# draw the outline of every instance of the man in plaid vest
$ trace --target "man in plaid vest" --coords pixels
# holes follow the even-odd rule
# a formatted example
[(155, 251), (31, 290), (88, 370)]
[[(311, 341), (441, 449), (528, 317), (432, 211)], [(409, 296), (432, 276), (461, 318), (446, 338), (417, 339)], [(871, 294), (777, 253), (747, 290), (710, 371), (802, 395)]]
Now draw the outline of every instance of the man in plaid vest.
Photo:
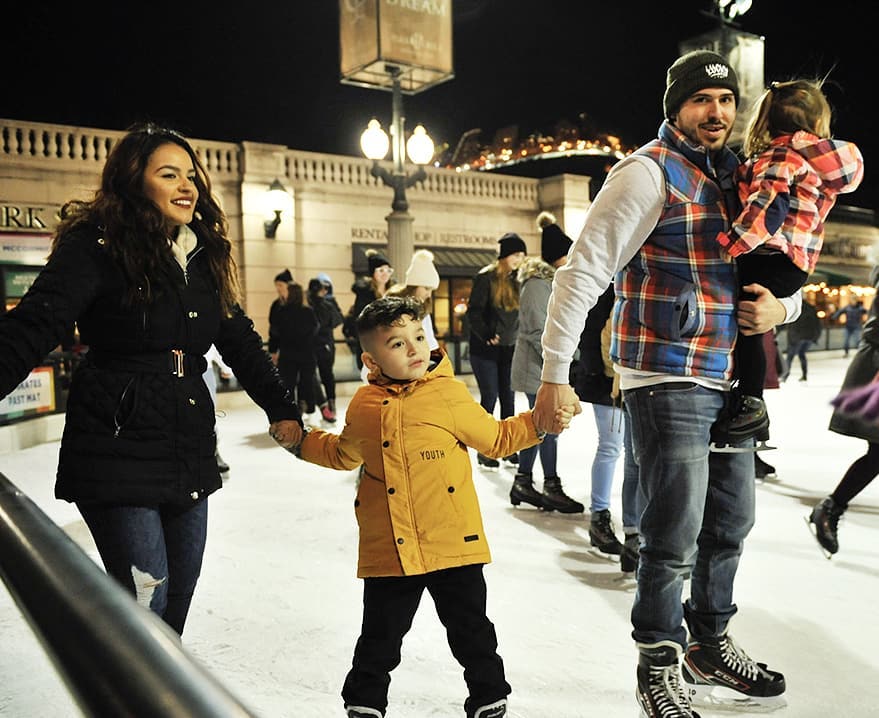
[[(740, 162), (726, 144), (735, 119), (739, 92), (735, 71), (723, 56), (698, 50), (680, 57), (668, 70), (664, 106), (665, 119), (655, 139), (613, 167), (589, 211), (584, 227), (564, 266), (556, 271), (543, 338), (544, 365), (533, 416), (539, 430), (558, 431), (551, 419), (558, 405), (577, 402), (566, 373), (588, 312), (613, 279), (615, 290), (611, 355), (621, 379), (624, 403), (631, 419), (633, 445), (645, 501), (640, 519), (641, 548), (631, 620), (638, 650), (637, 697), (645, 716), (696, 718), (691, 703), (770, 707), (784, 704), (785, 677), (748, 657), (728, 634), (728, 624), (737, 609), (732, 601), (734, 580), (744, 540), (754, 522), (754, 458), (752, 453), (710, 453), (711, 429), (728, 401), (736, 333), (759, 334), (799, 316), (800, 294), (780, 300), (759, 284), (743, 288), (755, 298), (739, 301), (735, 265), (724, 260), (715, 238), (739, 211), (734, 172)], [(690, 578), (690, 595), (682, 606), (683, 585)]]

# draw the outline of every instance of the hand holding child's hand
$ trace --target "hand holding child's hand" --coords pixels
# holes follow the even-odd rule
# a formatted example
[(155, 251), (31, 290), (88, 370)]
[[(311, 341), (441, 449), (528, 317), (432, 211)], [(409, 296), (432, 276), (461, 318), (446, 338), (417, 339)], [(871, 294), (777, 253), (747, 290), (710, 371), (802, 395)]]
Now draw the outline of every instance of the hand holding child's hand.
[(296, 420), (282, 420), (271, 424), (269, 428), (269, 434), (278, 444), (289, 451), (295, 448), (301, 443), (303, 437), (301, 425)]

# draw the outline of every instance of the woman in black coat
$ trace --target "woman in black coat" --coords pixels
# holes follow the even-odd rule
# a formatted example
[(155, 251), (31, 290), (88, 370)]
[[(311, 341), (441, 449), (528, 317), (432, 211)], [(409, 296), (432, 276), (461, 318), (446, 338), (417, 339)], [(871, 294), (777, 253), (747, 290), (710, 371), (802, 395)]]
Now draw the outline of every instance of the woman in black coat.
[[(861, 408), (857, 409), (839, 398), (833, 401), (838, 407), (832, 415), (828, 429), (837, 433), (865, 440), (868, 444), (866, 453), (851, 464), (834, 490), (813, 508), (809, 518), (810, 525), (818, 542), (825, 551), (828, 558), (839, 550), (838, 535), (838, 524), (850, 502), (879, 475), (879, 423), (875, 408), (866, 400), (868, 395), (879, 393), (879, 384), (875, 383), (879, 373), (879, 307), (874, 296), (867, 322), (863, 328), (857, 351), (849, 365), (840, 392), (850, 392), (862, 387), (870, 387), (863, 392), (859, 392)], [(879, 265), (872, 270), (871, 283), (879, 292)]]
[(215, 457), (214, 405), (202, 375), (206, 367), (204, 356), (213, 343), (246, 391), (266, 411), (272, 436), (287, 443), (301, 438), (301, 416), (262, 346), (262, 340), (238, 305), (239, 287), (224, 214), (212, 196), (209, 177), (189, 143), (173, 130), (147, 125), (133, 129), (114, 146), (106, 161), (99, 190), (90, 202), (71, 202), (64, 206), (47, 264), (19, 304), (0, 319), (0, 397), (10, 393), (76, 325), (88, 351), (72, 377), (55, 486), (55, 497), (75, 503), (89, 528), (108, 574), (176, 631), (182, 633), (202, 562), (207, 526), (207, 497), (222, 485)]

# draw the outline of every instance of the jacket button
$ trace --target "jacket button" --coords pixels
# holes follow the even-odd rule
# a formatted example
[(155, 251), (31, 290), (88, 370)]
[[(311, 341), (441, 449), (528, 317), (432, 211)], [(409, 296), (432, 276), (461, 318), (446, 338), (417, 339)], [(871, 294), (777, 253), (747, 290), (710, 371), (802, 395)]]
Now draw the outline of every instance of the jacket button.
[(195, 491), (191, 492), (190, 496), (193, 500), (197, 500), (199, 498), (199, 494), (198, 491)]
[(382, 401), (383, 405), (387, 405), (389, 402), (390, 401), (386, 399)]
[(388, 441), (384, 441), (382, 444), (382, 446), (386, 448), (389, 446), (390, 442)]
[(189, 398), (189, 403), (194, 406), (196, 403), (196, 402), (193, 398)]
[(402, 538), (398, 538), (397, 541), (398, 545), (400, 545), (404, 543), (404, 539)]
[(388, 494), (394, 494), (395, 492), (395, 488), (392, 487), (388, 489)]
[(449, 494), (450, 493), (454, 493), (455, 492), (455, 488), (453, 486), (449, 486), (447, 490)]

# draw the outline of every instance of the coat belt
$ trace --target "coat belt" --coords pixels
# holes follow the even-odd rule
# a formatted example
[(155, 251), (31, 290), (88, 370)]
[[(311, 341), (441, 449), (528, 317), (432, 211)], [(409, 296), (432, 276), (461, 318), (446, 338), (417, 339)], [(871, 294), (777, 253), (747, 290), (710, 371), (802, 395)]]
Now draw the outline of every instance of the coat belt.
[(168, 374), (179, 378), (190, 375), (202, 375), (207, 367), (207, 360), (201, 355), (194, 355), (175, 348), (169, 351), (134, 354), (119, 354), (102, 351), (91, 347), (86, 354), (86, 360), (98, 368), (114, 371), (126, 371), (143, 373)]

